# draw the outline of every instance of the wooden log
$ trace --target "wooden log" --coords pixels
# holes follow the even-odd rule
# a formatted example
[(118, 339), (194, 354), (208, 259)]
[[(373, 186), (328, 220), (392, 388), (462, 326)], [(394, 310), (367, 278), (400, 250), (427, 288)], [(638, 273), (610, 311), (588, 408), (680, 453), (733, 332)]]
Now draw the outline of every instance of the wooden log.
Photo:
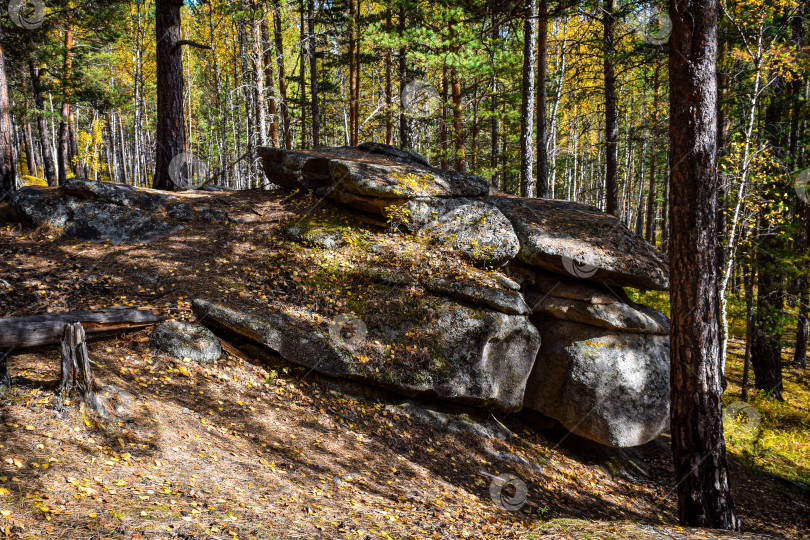
[(42, 314), (33, 316), (0, 318), (0, 352), (36, 347), (58, 345), (63, 337), (65, 325), (71, 323), (81, 323), (88, 339), (93, 338), (105, 337), (123, 332), (134, 331), (163, 321), (167, 318), (156, 314), (149, 310), (117, 307), (92, 310)]

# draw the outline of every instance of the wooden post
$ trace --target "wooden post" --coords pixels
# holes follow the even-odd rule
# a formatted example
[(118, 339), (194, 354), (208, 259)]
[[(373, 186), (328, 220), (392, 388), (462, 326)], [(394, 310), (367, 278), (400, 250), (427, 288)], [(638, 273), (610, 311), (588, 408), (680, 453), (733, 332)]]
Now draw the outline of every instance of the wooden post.
[(84, 330), (80, 322), (65, 324), (64, 333), (60, 346), (61, 350), (61, 379), (58, 391), (64, 395), (76, 389), (86, 402), (95, 405), (96, 401), (95, 390), (95, 383), (91, 374)]

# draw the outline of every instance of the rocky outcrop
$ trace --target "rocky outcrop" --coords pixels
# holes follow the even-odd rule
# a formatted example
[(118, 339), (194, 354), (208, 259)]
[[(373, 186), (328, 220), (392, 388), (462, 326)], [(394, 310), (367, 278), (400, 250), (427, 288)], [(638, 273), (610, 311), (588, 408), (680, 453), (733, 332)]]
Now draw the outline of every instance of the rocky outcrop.
[(576, 322), (533, 316), (532, 321), (539, 330), (543, 345), (528, 383), (524, 402), (525, 406), (556, 419), (572, 432), (604, 444), (620, 447), (641, 445), (655, 438), (667, 428), (669, 423), (669, 336), (632, 333), (594, 327)]
[(108, 182), (93, 181), (72, 177), (61, 188), (47, 188), (36, 186), (25, 187), (14, 193), (10, 200), (11, 216), (14, 220), (36, 226), (45, 224), (64, 229), (66, 235), (83, 240), (94, 241), (106, 241), (114, 243), (146, 242), (172, 234), (183, 227), (177, 223), (197, 219), (214, 222), (229, 222), (229, 215), (222, 210), (202, 205), (192, 205), (164, 192)]
[(209, 364), (215, 362), (221, 358), (222, 354), (221, 346), (216, 336), (207, 328), (199, 324), (173, 320), (165, 322), (156, 327), (150, 338), (151, 347), (169, 354), (179, 359), (187, 359), (200, 364)]
[[(491, 192), (484, 178), (435, 168), (421, 156), (375, 142), (354, 147), (293, 151), (265, 148), (258, 150), (270, 182), (339, 204), (318, 203), (329, 217), (291, 216), (277, 226), (289, 243), (269, 232), (268, 237), (318, 269), (275, 283), (261, 303), (247, 293), (228, 306), (198, 298), (193, 306), (204, 325), (235, 332), (306, 368), (392, 390), (408, 397), (433, 398), (510, 411), (525, 407), (555, 420), (571, 431), (607, 445), (624, 446), (641, 444), (658, 435), (668, 425), (668, 320), (662, 313), (631, 301), (624, 288), (667, 289), (668, 267), (666, 257), (615, 219), (590, 206), (565, 201), (517, 198)], [(15, 194), (9, 204), (15, 219), (34, 225), (50, 224), (77, 238), (118, 242), (142, 242), (168, 235), (187, 224), (210, 229), (250, 222), (254, 228), (267, 224), (258, 210), (248, 219), (221, 194), (172, 194), (74, 178), (61, 188), (25, 188)], [(171, 324), (154, 333), (155, 344), (188, 358), (200, 343), (212, 343), (210, 335), (183, 341), (192, 331)], [(350, 230), (355, 217), (386, 229)], [(404, 228), (416, 234), (392, 238)], [(352, 313), (335, 315), (335, 304)]]
[[(404, 320), (397, 327), (377, 325), (372, 316), (361, 322), (356, 316), (335, 317), (326, 327), (317, 326), (298, 313), (252, 313), (240, 311), (200, 299), (193, 301), (194, 312), (207, 326), (222, 327), (269, 347), (289, 361), (328, 375), (343, 377), (390, 389), (409, 397), (435, 398), (508, 411), (518, 410), (523, 405), (523, 394), (540, 342), (537, 331), (524, 316), (507, 315), (496, 311), (464, 307), (444, 297), (421, 297), (420, 305), (412, 308), (423, 314), (428, 310), (437, 322), (429, 329), (432, 334), (431, 346), (414, 357), (388, 355), (386, 344), (419, 346), (410, 336), (418, 321)], [(349, 336), (342, 334), (346, 325), (353, 327)]]

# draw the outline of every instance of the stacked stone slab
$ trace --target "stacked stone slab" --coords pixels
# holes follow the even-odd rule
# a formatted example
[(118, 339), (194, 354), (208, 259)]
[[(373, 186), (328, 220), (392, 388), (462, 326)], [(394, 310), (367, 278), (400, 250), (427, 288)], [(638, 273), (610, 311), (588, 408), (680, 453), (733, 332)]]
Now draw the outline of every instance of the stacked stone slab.
[[(431, 241), (454, 247), (461, 255), (482, 266), (502, 267), (520, 286), (487, 289), (455, 283), (426, 283), (431, 292), (453, 297), (515, 315), (531, 314), (530, 320), (539, 333), (541, 343), (525, 387), (523, 405), (554, 418), (575, 433), (612, 446), (635, 446), (652, 440), (667, 428), (669, 413), (669, 324), (665, 315), (649, 307), (633, 303), (622, 287), (667, 291), (669, 285), (667, 256), (633, 233), (617, 219), (591, 206), (567, 201), (520, 198), (494, 192), (482, 177), (434, 168), (423, 157), (384, 145), (367, 143), (359, 146), (293, 152), (267, 148), (259, 148), (268, 180), (291, 189), (310, 190), (371, 216), (371, 222), (409, 216), (407, 227)], [(511, 356), (509, 360), (525, 367), (527, 358)]]

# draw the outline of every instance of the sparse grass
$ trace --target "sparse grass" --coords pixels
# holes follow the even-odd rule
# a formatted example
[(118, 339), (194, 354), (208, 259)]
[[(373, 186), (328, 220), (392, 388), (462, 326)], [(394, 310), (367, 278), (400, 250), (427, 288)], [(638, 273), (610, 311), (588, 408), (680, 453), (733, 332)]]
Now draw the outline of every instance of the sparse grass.
[[(746, 465), (756, 471), (777, 475), (793, 481), (810, 484), (810, 373), (785, 361), (783, 368), (785, 402), (781, 402), (766, 396), (762, 393), (749, 388), (747, 403), (753, 406), (760, 418), (749, 418), (741, 413), (736, 420), (725, 424), (728, 450), (739, 457)], [(725, 405), (740, 400), (743, 363), (744, 344), (737, 342), (730, 345), (726, 371), (729, 382), (723, 401)], [(749, 374), (751, 378), (749, 385), (753, 383), (753, 374)]]

